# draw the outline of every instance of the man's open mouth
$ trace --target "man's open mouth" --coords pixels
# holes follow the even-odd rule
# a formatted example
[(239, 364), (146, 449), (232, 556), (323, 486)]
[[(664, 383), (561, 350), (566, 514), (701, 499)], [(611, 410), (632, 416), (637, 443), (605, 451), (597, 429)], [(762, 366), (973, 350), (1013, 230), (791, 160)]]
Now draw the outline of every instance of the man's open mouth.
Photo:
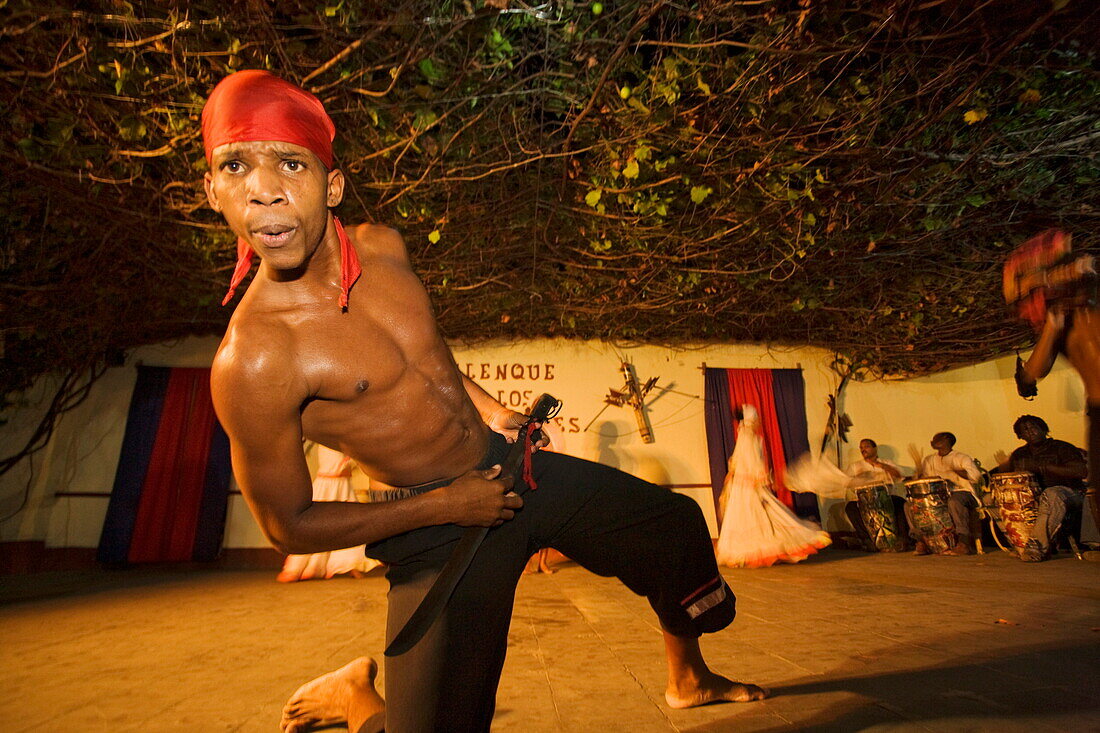
[(255, 235), (266, 247), (278, 247), (285, 243), (291, 236), (297, 227), (283, 224), (272, 224), (260, 227), (254, 230)]

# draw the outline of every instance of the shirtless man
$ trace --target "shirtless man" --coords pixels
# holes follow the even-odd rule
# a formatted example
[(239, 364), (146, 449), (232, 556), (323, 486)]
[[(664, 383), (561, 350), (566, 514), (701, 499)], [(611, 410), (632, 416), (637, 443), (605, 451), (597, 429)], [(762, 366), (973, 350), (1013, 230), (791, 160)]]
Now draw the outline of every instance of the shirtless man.
[[(233, 73), (213, 91), (203, 112), (204, 144), (210, 168), (204, 179), (208, 200), (240, 238), (233, 287), (245, 276), (253, 251), (262, 259), (257, 275), (237, 307), (212, 367), (212, 392), (219, 417), (230, 438), (234, 469), (240, 488), (266, 537), (283, 553), (309, 553), (367, 544), (369, 555), (389, 565), (387, 640), (392, 639), (424, 595), (466, 526), (493, 526), (442, 615), (411, 652), (386, 660), (386, 710), (374, 689), (375, 664), (364, 657), (302, 687), (284, 709), (283, 729), (290, 732), (347, 721), (350, 731), (386, 731), (488, 730), (506, 647), (514, 590), (527, 558), (542, 546), (553, 546), (597, 574), (618, 576), (634, 591), (648, 598), (662, 625), (669, 672), (666, 700), (674, 709), (713, 702), (762, 700), (764, 690), (711, 673), (700, 654), (698, 636), (726, 627), (734, 615), (733, 597), (717, 570), (705, 522), (695, 502), (607, 467), (559, 454), (538, 452), (531, 459), (536, 490), (519, 496), (498, 465), (524, 416), (505, 408), (460, 372), (436, 325), (427, 293), (411, 268), (404, 244), (396, 231), (368, 224), (345, 230), (331, 211), (343, 198), (345, 178), (332, 164), (333, 124), (313, 95), (263, 71)], [(373, 479), (394, 488), (393, 500), (359, 504), (313, 502), (309, 473), (300, 448), (303, 436), (346, 453)]]
[(1016, 377), (1022, 394), (1030, 387), (1033, 395), (1035, 384), (1049, 373), (1058, 355), (1063, 354), (1081, 377), (1086, 394), (1088, 419), (1088, 486), (1085, 503), (1092, 516), (1094, 526), (1100, 526), (1100, 425), (1100, 306), (1097, 302), (1097, 286), (1094, 281), (1092, 296), (1082, 304), (1066, 311), (1054, 304), (1049, 308), (1034, 350)]

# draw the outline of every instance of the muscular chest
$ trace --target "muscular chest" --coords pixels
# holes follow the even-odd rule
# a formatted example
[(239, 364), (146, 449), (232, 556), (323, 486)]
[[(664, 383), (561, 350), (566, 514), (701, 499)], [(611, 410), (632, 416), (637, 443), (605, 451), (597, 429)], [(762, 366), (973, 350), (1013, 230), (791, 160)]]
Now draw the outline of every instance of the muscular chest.
[(321, 408), (312, 412), (325, 412), (324, 408), (351, 405), (364, 406), (400, 387), (412, 370), (442, 368), (441, 356), (448, 353), (438, 333), (429, 299), (418, 279), (410, 272), (376, 271), (362, 276), (353, 289), (346, 312), (327, 310), (300, 327), (301, 365), (310, 388), (311, 402)]

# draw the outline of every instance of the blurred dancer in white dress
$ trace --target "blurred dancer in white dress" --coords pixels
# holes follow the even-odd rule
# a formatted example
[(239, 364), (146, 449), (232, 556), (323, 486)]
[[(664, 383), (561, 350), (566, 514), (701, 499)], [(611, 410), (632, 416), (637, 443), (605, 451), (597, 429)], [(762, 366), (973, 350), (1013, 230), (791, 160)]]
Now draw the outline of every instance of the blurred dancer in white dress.
[(771, 483), (757, 411), (752, 405), (744, 405), (734, 450), (729, 460), (728, 471), (719, 503), (723, 518), (717, 548), (718, 563), (731, 567), (765, 567), (780, 562), (797, 563), (831, 543), (829, 535), (814, 524), (800, 519), (771, 493)]
[[(305, 555), (288, 555), (277, 578), (278, 582), (291, 582), (319, 578), (327, 579), (339, 574), (349, 573), (357, 578), (382, 563), (364, 555), (364, 545), (356, 547)], [(357, 502), (352, 486), (351, 477), (353, 467), (351, 459), (340, 452), (317, 444), (318, 472), (312, 484), (314, 501), (337, 502)]]

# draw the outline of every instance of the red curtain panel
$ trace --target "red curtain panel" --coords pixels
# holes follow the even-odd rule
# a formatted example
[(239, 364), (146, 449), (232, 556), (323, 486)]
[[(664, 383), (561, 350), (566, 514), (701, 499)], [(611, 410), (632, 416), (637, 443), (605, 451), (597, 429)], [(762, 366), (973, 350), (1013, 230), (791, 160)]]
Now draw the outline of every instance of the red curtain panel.
[(735, 410), (745, 404), (752, 404), (759, 414), (768, 462), (774, 479), (773, 488), (775, 494), (787, 507), (793, 507), (793, 500), (790, 492), (785, 483), (785, 473), (786, 463), (773, 390), (772, 369), (727, 369), (731, 405)]
[(129, 562), (191, 561), (200, 513), (210, 445), (215, 420), (209, 385), (209, 369), (179, 369), (172, 369), (152, 453), (141, 491), (141, 497), (128, 556)]

